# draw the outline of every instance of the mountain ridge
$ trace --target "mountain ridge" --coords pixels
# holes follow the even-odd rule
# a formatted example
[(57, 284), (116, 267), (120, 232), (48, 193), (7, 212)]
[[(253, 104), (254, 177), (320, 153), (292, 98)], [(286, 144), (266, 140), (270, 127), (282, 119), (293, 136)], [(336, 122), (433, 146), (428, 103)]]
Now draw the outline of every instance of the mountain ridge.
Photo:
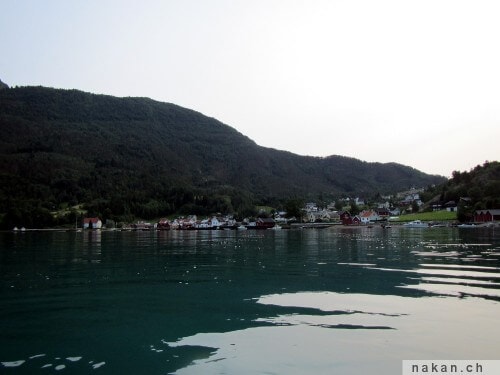
[[(193, 110), (147, 98), (127, 97), (123, 98), (74, 90), (57, 89), (38, 86), (0, 89), (0, 124), (3, 135), (0, 145), (0, 213), (7, 213), (16, 202), (28, 202), (48, 210), (67, 204), (86, 204), (102, 215), (106, 209), (110, 217), (126, 215), (148, 216), (178, 211), (181, 206), (210, 209), (223, 208), (240, 211), (251, 202), (298, 197), (312, 199), (319, 196), (329, 196), (383, 193), (400, 190), (413, 186), (424, 186), (445, 181), (444, 177), (428, 175), (413, 168), (396, 163), (371, 163), (348, 157), (335, 155), (325, 157), (305, 156), (261, 146), (232, 127)], [(183, 189), (189, 196), (176, 202), (172, 195), (176, 189)], [(143, 208), (152, 202), (160, 202), (148, 213)], [(21, 192), (13, 187), (14, 182), (26, 189)], [(206, 203), (217, 195), (217, 205)]]

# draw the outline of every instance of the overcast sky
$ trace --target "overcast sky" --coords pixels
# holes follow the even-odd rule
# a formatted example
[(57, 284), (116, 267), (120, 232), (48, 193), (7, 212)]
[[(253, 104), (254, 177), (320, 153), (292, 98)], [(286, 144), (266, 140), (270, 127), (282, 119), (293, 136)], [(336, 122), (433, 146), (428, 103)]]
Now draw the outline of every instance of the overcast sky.
[(500, 1), (422, 0), (415, 1), (393, 0), (244, 0), (133, 0), (0, 0), (0, 79), (11, 86), (39, 85), (121, 96), (144, 96), (194, 109), (228, 124), (261, 145), (305, 155), (324, 156), (335, 154), (355, 157), (366, 161), (399, 162), (429, 173), (450, 176), (453, 170), (466, 171), (486, 160), (500, 160)]

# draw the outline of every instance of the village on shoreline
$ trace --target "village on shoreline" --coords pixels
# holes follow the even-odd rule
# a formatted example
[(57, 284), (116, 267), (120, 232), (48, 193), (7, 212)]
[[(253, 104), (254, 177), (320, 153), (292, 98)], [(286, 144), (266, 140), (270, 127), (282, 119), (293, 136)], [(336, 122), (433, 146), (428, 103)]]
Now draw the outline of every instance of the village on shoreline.
[[(420, 193), (424, 189), (411, 189), (396, 196), (398, 203), (397, 207), (393, 207), (389, 201), (392, 197), (387, 195), (385, 202), (376, 204), (377, 208), (369, 208), (361, 198), (346, 198), (340, 202), (341, 208), (334, 202), (321, 209), (315, 202), (306, 203), (300, 210), (300, 217), (291, 216), (285, 211), (262, 212), (255, 218), (245, 218), (239, 221), (235, 219), (234, 215), (217, 213), (200, 219), (195, 215), (180, 216), (173, 218), (162, 218), (156, 221), (147, 221), (141, 220), (131, 223), (117, 223), (108, 219), (105, 223), (98, 217), (83, 217), (79, 226), (77, 221), (74, 228), (51, 228), (42, 230), (101, 230), (142, 231), (165, 230), (257, 230), (306, 229), (313, 228), (320, 229), (334, 226), (367, 227), (379, 226), (385, 229), (395, 226), (423, 228), (430, 227), (493, 227), (500, 226), (500, 209), (476, 211), (473, 222), (460, 224), (457, 220), (457, 202), (448, 202), (443, 205), (433, 205), (431, 213), (420, 220), (418, 214), (407, 214), (417, 210), (424, 205), (420, 198)], [(40, 230), (15, 227), (12, 231)], [(358, 214), (351, 214), (352, 207), (356, 210)]]

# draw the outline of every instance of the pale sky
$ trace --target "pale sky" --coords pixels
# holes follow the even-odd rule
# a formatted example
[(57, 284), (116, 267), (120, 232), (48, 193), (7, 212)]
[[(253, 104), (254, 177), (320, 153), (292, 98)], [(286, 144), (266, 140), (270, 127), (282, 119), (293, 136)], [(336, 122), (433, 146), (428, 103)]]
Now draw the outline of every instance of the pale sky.
[(234, 128), (263, 146), (314, 156), (343, 155), (367, 161), (403, 163), (428, 173), (449, 176), (453, 170), (465, 171), (485, 161), (500, 160), (500, 0), (414, 0), (157, 0), (0, 0), (0, 79), (11, 86), (39, 85), (120, 96), (143, 96), (197, 110)]

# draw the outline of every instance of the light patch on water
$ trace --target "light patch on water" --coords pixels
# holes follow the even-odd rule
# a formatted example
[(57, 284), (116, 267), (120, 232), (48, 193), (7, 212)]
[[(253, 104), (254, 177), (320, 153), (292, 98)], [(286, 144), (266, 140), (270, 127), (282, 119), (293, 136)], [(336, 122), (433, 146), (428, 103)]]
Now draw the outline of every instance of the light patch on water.
[(411, 251), (410, 253), (423, 257), (449, 257), (454, 258), (459, 257), (463, 254), (461, 252), (455, 251), (442, 252), (434, 251)]
[(92, 366), (94, 370), (99, 368), (105, 365), (106, 362), (102, 361), (104, 362), (100, 362), (92, 365)]
[(22, 365), (27, 361), (24, 360), (16, 360), (18, 361), (2, 362), (1, 362), (4, 367), (18, 367)]
[(336, 264), (341, 265), (358, 266), (367, 267), (376, 266), (376, 264), (370, 263), (338, 263)]
[[(62, 364), (60, 363), (55, 365), (52, 363), (46, 363), (42, 365), (39, 365), (41, 369), (48, 368), (54, 368), (54, 370), (59, 371), (64, 370), (68, 368), (71, 369), (71, 364), (82, 360), (84, 358), (81, 356), (73, 356), (64, 358), (67, 362), (67, 364)], [(18, 361), (2, 362), (1, 363), (3, 367), (18, 367), (26, 363), (28, 360), (16, 360)], [(46, 354), (37, 354), (29, 357), (28, 358), (30, 361), (39, 359), (40, 358), (46, 357)], [(106, 363), (104, 362), (100, 363), (92, 366), (93, 361), (88, 363), (95, 369), (100, 367)], [(60, 357), (55, 357), (54, 361), (60, 361), (64, 359)]]
[(163, 352), (163, 349), (157, 349), (153, 346), (155, 345), (150, 345), (150, 350), (154, 352), (159, 353)]
[(421, 277), (420, 280), (425, 282), (446, 283), (458, 284), (473, 285), (498, 286), (500, 286), (500, 283), (484, 280), (480, 280), (461, 278), (455, 278), (451, 277), (447, 278), (435, 277)]
[(477, 247), (481, 247), (492, 246), (492, 244), (486, 243), (424, 243), (424, 247), (431, 248), (444, 248), (449, 247), (462, 248)]
[(33, 359), (37, 358), (44, 357), (47, 355), (45, 354), (36, 354), (38, 355), (34, 355), (30, 357), (29, 358), (29, 359)]
[(460, 269), (464, 268), (471, 269), (495, 270), (500, 270), (500, 267), (479, 266), (470, 265), (462, 266), (464, 265), (448, 264), (420, 264), (418, 265), (422, 267), (439, 268), (453, 268)]
[[(266, 323), (272, 326), (257, 327), (222, 333), (199, 333), (168, 344), (172, 347), (197, 346), (218, 348), (209, 358), (195, 360), (188, 366), (177, 371), (177, 375), (194, 375), (210, 373), (269, 373), (297, 375), (307, 373), (324, 374), (339, 373), (351, 375), (363, 373), (400, 373), (401, 360), (405, 358), (448, 358), (452, 352), (454, 358), (496, 358), (499, 331), (498, 324), (498, 302), (473, 297), (463, 298), (429, 296), (417, 298), (389, 295), (347, 294), (331, 292), (300, 292), (266, 295), (256, 299), (257, 303), (269, 306), (270, 317), (256, 319), (256, 323)], [(320, 314), (294, 314), (295, 308), (309, 308), (324, 312)], [(289, 314), (272, 315), (273, 306), (291, 309)], [(463, 345), (466, 336), (468, 345)]]
[(411, 273), (418, 274), (424, 274), (439, 275), (455, 277), (460, 277), (483, 278), (489, 278), (500, 279), (500, 273), (487, 272), (471, 271), (463, 270), (441, 269), (414, 269), (412, 270), (406, 269), (384, 268), (378, 267), (373, 267), (368, 269), (395, 272)]
[(455, 296), (458, 297), (465, 295), (474, 296), (480, 296), (500, 298), (500, 290), (496, 289), (453, 284), (445, 283), (420, 283), (416, 285), (410, 285), (396, 286), (402, 288), (412, 289), (424, 291), (430, 293), (441, 295)]

